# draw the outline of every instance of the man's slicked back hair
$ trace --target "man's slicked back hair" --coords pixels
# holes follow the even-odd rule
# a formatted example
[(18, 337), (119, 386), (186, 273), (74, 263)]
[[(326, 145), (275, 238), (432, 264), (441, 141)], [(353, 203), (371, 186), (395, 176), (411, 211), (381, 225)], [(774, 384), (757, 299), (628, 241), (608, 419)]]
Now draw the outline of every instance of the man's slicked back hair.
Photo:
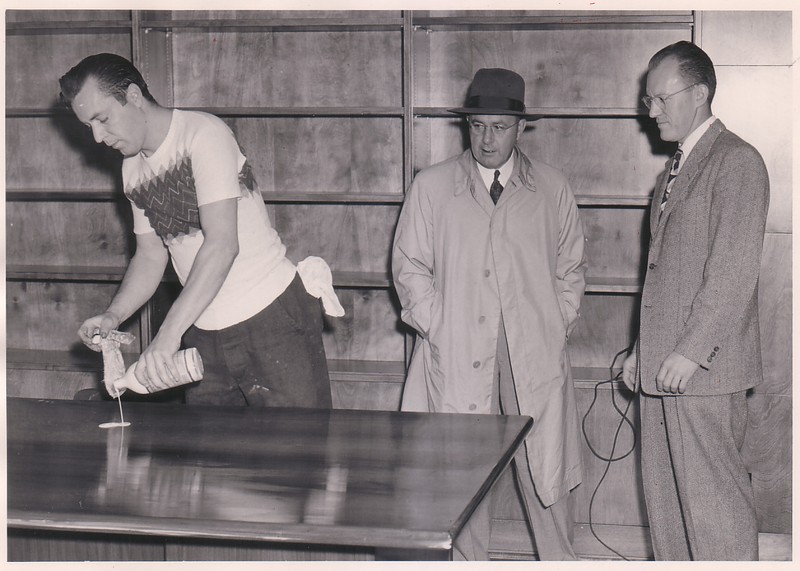
[(658, 51), (651, 59), (648, 66), (648, 70), (652, 70), (668, 57), (674, 57), (678, 62), (680, 73), (688, 85), (699, 83), (705, 84), (709, 89), (708, 100), (709, 106), (714, 98), (717, 82), (713, 63), (708, 55), (698, 46), (691, 42), (683, 40), (667, 46)]
[(123, 105), (127, 103), (126, 96), (128, 87), (133, 84), (137, 85), (145, 98), (152, 103), (156, 103), (148, 88), (146, 83), (141, 74), (131, 62), (119, 55), (107, 53), (102, 53), (86, 57), (61, 77), (59, 81), (61, 90), (60, 99), (66, 106), (71, 107), (73, 100), (84, 86), (88, 78), (94, 78), (101, 92), (108, 96), (112, 96)]

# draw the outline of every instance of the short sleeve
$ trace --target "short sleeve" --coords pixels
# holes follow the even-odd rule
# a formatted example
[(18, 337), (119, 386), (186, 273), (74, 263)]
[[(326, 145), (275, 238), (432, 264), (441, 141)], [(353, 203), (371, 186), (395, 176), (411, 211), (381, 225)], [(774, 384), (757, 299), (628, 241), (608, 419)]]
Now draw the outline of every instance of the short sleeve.
[(189, 149), (193, 175), (196, 187), (197, 201), (199, 206), (231, 198), (241, 198), (239, 179), (239, 172), (245, 160), (231, 130), (219, 119), (209, 121), (195, 132)]

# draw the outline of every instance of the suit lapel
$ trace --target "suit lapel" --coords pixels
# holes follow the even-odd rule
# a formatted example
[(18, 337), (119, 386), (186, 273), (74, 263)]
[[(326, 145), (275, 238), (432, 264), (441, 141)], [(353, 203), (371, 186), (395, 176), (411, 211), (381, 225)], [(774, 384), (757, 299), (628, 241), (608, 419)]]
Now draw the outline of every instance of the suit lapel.
[(655, 236), (658, 225), (662, 214), (660, 208), (661, 201), (665, 191), (666, 183), (666, 179), (672, 162), (672, 158), (669, 158), (665, 163), (664, 169), (661, 174), (657, 177), (656, 183), (651, 204), (650, 217), (650, 225), (651, 235)]
[(700, 172), (713, 145), (717, 138), (725, 129), (724, 123), (717, 119), (710, 126), (691, 151), (673, 183), (669, 198), (666, 203), (663, 211), (659, 216), (661, 196), (663, 196), (667, 173), (670, 167), (671, 159), (665, 164), (665, 171), (659, 176), (657, 190), (654, 194), (653, 210), (655, 217), (651, 217), (651, 228), (655, 228), (655, 233), (662, 231), (671, 213), (689, 193), (692, 182)]

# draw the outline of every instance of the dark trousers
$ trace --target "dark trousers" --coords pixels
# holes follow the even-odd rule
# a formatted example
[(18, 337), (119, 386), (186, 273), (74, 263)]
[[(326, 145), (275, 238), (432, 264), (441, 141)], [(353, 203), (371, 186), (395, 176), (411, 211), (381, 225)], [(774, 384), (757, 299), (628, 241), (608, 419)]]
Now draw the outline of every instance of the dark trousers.
[(185, 346), (197, 348), (203, 361), (204, 375), (200, 382), (187, 386), (185, 397), (187, 404), (244, 405), (266, 407), (292, 407), (331, 408), (332, 402), (329, 374), (321, 335), (323, 326), (321, 302), (306, 292), (300, 277), (297, 274), (286, 290), (264, 310), (245, 321), (221, 330), (212, 331), (191, 327), (184, 336)]
[(642, 465), (642, 476), (654, 555), (657, 560), (758, 560), (758, 542), (756, 514), (752, 489), (741, 455), (747, 421), (746, 392), (742, 392), (716, 396), (652, 396), (642, 393), (640, 398)]

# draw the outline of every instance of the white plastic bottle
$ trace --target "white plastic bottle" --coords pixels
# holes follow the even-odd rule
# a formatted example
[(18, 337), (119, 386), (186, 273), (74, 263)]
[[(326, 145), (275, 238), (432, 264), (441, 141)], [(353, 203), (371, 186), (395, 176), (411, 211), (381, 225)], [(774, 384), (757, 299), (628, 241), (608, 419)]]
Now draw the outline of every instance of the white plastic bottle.
[[(179, 373), (179, 377), (166, 388), (170, 388), (201, 380), (203, 377), (203, 367), (202, 360), (196, 347), (183, 350), (179, 350), (174, 357), (174, 361)], [(151, 392), (137, 380), (134, 371), (136, 364), (135, 362), (127, 370), (123, 376), (113, 382), (112, 389), (108, 392), (115, 398), (121, 395), (128, 389), (140, 394), (147, 394)]]

